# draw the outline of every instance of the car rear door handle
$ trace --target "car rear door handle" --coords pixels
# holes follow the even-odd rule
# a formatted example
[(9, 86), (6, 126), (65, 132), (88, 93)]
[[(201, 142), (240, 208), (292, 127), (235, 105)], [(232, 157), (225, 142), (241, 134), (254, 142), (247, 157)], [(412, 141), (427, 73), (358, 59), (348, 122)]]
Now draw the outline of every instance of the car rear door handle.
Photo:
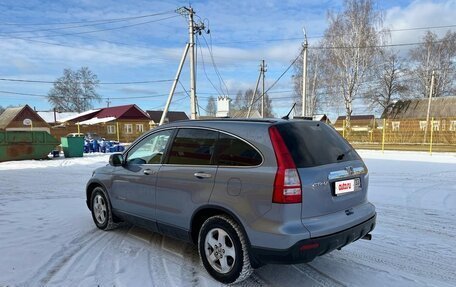
[(211, 178), (212, 176), (212, 175), (207, 173), (201, 172), (198, 172), (194, 173), (194, 176), (201, 179), (204, 178)]

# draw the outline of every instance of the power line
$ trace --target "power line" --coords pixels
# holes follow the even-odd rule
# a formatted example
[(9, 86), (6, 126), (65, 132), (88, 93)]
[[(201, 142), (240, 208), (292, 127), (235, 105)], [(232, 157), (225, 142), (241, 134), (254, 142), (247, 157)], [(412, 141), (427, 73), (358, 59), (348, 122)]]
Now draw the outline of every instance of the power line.
[(62, 25), (78, 24), (87, 23), (95, 23), (107, 21), (124, 21), (141, 18), (149, 17), (158, 15), (163, 14), (173, 13), (175, 11), (171, 10), (168, 10), (170, 11), (159, 12), (152, 14), (148, 14), (136, 16), (127, 17), (115, 18), (111, 18), (95, 20), (85, 20), (68, 22), (40, 23), (0, 23), (0, 25), (19, 26), (41, 26)]
[[(302, 42), (303, 38), (301, 37), (293, 37), (289, 38), (281, 38), (263, 39), (253, 40), (237, 41), (233, 41), (215, 42), (214, 44), (218, 45), (221, 44), (234, 44), (251, 43), (272, 42), (290, 41), (301, 40)], [(451, 28), (456, 27), (456, 23), (451, 25), (434, 26), (422, 27), (401, 28), (397, 29), (388, 29), (384, 31), (380, 31), (385, 33), (390, 32), (412, 31), (415, 30), (428, 30), (432, 29)], [(325, 36), (323, 35), (317, 35), (313, 36), (309, 36), (306, 38), (311, 39), (315, 39), (322, 38)]]
[[(95, 33), (106, 31), (108, 31), (122, 29), (152, 23), (162, 21), (173, 18), (179, 17), (179, 15), (175, 15), (171, 16), (159, 19), (146, 21), (138, 23), (121, 26), (108, 28), (89, 31), (76, 32), (70, 33), (61, 34), (47, 35), (37, 36), (17, 37), (13, 37), (11, 38), (23, 39), (21, 40), (30, 39), (46, 38), (55, 37), (66, 36), (77, 35)], [(0, 37), (4, 39), (9, 37), (3, 36)]]
[[(140, 96), (118, 97), (101, 97), (98, 99), (121, 100), (136, 99), (153, 98), (157, 98), (161, 97), (168, 96), (168, 94), (160, 94), (156, 95)], [(0, 90), (0, 93), (5, 94), (14, 95), (18, 95), (36, 97), (46, 98), (49, 96), (42, 94), (26, 93), (10, 91)], [(184, 92), (178, 92), (175, 94), (181, 94)], [(59, 98), (65, 98), (62, 96), (56, 96)]]
[[(185, 94), (183, 97), (174, 101), (173, 103), (176, 103), (181, 101), (187, 99), (187, 97)], [(162, 105), (158, 106), (150, 108), (150, 109), (154, 110), (155, 109), (163, 108), (165, 105)]]
[[(163, 80), (147, 80), (141, 81), (121, 82), (101, 82), (97, 84), (100, 85), (119, 85), (138, 84), (145, 84), (154, 83), (167, 82), (171, 82), (174, 80), (170, 79), (165, 79)], [(54, 84), (56, 81), (33, 80), (21, 79), (1, 78), (0, 77), (0, 81), (19, 82), (32, 83)]]
[[(185, 88), (183, 84), (182, 84), (180, 80), (179, 79), (179, 84), (180, 84), (183, 90), (186, 94), (187, 99), (188, 98), (191, 98), (190, 94), (188, 92)], [(197, 104), (198, 108), (199, 108), (206, 112), (207, 114), (208, 112), (208, 111), (202, 107), (200, 105), (198, 101), (197, 100)]]
[[(4, 32), (0, 32), (0, 34), (16, 34), (29, 33), (42, 32), (62, 30), (80, 28), (84, 27), (93, 26), (103, 25), (121, 22), (129, 21), (142, 18), (146, 18), (156, 16), (170, 14), (172, 11), (168, 12), (162, 12), (158, 13), (139, 16), (133, 17), (129, 17), (121, 18), (106, 20), (98, 20), (83, 22), (79, 22), (78, 25), (62, 27), (42, 29), (29, 30), (17, 31)], [(1, 22), (0, 25), (2, 25)]]
[[(374, 48), (391, 47), (408, 46), (425, 44), (425, 42), (416, 42), (414, 43), (406, 43), (392, 44), (376, 45), (356, 46), (313, 46), (313, 47), (309, 45), (309, 49), (325, 50), (330, 49), (365, 49)], [(443, 42), (443, 40), (439, 40), (437, 41), (433, 41), (433, 43), (438, 43)]]
[(47, 97), (47, 95), (38, 94), (24, 93), (15, 92), (9, 91), (0, 90), (0, 93), (6, 94), (17, 95), (31, 96), (36, 97)]
[[(144, 56), (136, 55), (125, 53), (114, 53), (112, 52), (108, 53), (99, 49), (94, 49), (82, 47), (80, 47), (72, 45), (68, 45), (60, 43), (49, 42), (45, 41), (29, 39), (18, 37), (14, 37), (12, 36), (8, 38), (10, 38), (31, 42), (42, 44), (69, 48), (94, 52), (104, 54), (117, 55), (127, 57), (132, 57), (138, 59), (145, 59), (149, 60), (153, 59), (163, 61), (167, 61), (166, 59), (158, 58), (152, 58), (148, 56)], [(105, 41), (108, 42), (110, 41)]]
[(266, 94), (268, 91), (272, 89), (289, 70), (296, 62), (299, 58), (301, 53), (301, 51), (298, 55), (291, 63), (286, 69), (277, 79), (264, 93)]
[(226, 90), (226, 94), (228, 94), (229, 93), (228, 88), (220, 73), (216, 64), (214, 58), (211, 47), (209, 47), (208, 43), (204, 35), (205, 34), (202, 34), (202, 38), (203, 38), (205, 42), (209, 52), (214, 70), (216, 73), (218, 77), (220, 82), (220, 86), (221, 90), (223, 90), (222, 86), (222, 82)]
[[(213, 83), (209, 77), (206, 71), (204, 58), (202, 50), (202, 48), (200, 48), (200, 51), (202, 63), (204, 73), (207, 79), (211, 85), (219, 95), (222, 95), (224, 93), (221, 93)], [(198, 37), (196, 37), (197, 46), (198, 48), (199, 42)]]

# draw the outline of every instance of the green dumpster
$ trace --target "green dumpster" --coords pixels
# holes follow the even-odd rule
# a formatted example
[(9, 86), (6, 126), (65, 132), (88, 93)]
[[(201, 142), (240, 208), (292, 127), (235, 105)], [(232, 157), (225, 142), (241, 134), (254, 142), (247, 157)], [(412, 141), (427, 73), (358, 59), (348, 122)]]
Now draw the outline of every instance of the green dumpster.
[(61, 143), (64, 154), (66, 158), (75, 157), (83, 157), (84, 145), (84, 137), (61, 137)]
[(60, 143), (46, 131), (0, 131), (0, 162), (4, 161), (34, 159), (44, 159), (48, 157), (48, 154)]

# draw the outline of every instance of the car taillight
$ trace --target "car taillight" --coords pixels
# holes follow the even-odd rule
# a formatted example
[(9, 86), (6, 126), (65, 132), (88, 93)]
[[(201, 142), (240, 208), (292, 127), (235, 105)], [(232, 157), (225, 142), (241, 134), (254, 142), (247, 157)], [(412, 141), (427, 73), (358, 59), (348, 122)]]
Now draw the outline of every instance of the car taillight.
[(300, 178), (294, 162), (289, 151), (284, 142), (282, 137), (276, 127), (273, 126), (269, 128), (269, 133), (276, 157), (278, 167), (275, 178), (273, 194), (273, 199), (271, 200), (275, 203), (302, 203), (302, 192)]

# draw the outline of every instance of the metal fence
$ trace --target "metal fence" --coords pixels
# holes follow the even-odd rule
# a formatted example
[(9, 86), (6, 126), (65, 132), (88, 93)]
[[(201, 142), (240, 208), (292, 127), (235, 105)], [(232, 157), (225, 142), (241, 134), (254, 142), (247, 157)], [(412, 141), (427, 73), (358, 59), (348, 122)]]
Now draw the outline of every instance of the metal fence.
[(456, 117), (454, 118), (430, 118), (428, 122), (424, 119), (377, 119), (367, 123), (359, 124), (355, 121), (351, 121), (351, 128), (347, 128), (345, 122), (340, 126), (335, 127), (341, 134), (345, 138), (356, 148), (365, 149), (398, 150), (423, 151), (429, 151), (431, 154), (433, 151), (450, 152), (456, 152)]

